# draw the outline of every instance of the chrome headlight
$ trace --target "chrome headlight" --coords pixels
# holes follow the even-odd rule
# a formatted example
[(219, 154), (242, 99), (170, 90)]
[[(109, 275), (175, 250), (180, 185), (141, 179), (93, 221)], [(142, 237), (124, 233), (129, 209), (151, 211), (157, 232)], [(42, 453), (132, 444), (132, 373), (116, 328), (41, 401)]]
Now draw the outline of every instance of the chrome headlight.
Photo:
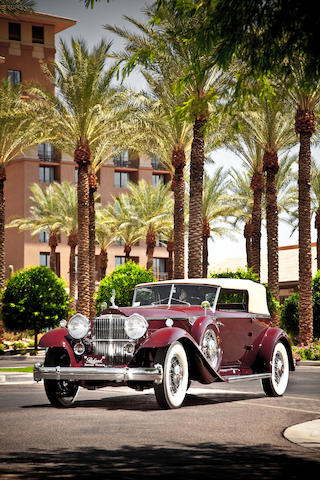
[(79, 313), (78, 313), (73, 316), (70, 319), (68, 323), (68, 329), (69, 333), (72, 337), (76, 339), (80, 339), (86, 336), (88, 333), (90, 329), (90, 321), (83, 315)]
[(134, 339), (138, 339), (142, 337), (145, 333), (148, 327), (148, 323), (144, 317), (139, 314), (135, 313), (130, 316), (131, 317), (126, 318), (124, 327), (125, 331), (129, 338)]

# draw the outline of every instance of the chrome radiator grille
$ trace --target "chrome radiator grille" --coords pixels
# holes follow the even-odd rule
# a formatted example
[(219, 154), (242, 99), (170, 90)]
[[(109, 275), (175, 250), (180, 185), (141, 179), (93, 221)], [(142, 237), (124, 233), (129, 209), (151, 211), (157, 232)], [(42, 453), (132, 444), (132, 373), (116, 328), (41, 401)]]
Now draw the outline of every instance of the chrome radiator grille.
[(93, 350), (96, 355), (102, 355), (106, 357), (107, 363), (110, 366), (127, 364), (133, 356), (133, 353), (128, 353), (125, 348), (128, 343), (132, 343), (125, 332), (124, 326), (126, 317), (120, 315), (111, 314), (107, 315), (102, 315), (94, 319), (94, 323), (92, 340)]

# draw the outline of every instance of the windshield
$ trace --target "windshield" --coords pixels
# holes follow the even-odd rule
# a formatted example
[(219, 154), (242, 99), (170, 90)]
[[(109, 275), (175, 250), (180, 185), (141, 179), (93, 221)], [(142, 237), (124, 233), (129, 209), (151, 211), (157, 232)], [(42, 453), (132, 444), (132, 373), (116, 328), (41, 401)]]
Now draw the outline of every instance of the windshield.
[(156, 284), (152, 285), (137, 287), (135, 289), (133, 300), (133, 306), (160, 305), (196, 305), (201, 306), (202, 301), (208, 301), (211, 307), (214, 306), (217, 292), (217, 287), (205, 285), (179, 284)]

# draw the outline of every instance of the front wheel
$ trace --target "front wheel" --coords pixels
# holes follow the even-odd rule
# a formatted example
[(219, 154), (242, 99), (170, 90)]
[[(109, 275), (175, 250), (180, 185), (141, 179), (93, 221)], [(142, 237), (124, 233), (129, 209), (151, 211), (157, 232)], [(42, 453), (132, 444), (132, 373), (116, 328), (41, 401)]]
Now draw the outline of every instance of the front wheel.
[(182, 404), (185, 398), (188, 387), (189, 373), (187, 356), (184, 348), (180, 342), (175, 342), (168, 348), (162, 348), (157, 351), (155, 357), (155, 363), (161, 364), (163, 368), (163, 379), (162, 383), (154, 387), (156, 399), (161, 408), (168, 409), (179, 408)]
[(272, 363), (271, 378), (265, 379), (262, 380), (262, 384), (265, 394), (272, 397), (282, 396), (286, 390), (289, 378), (289, 363), (287, 351), (283, 343), (280, 342), (276, 344), (274, 349), (272, 359)]
[[(71, 407), (74, 403), (79, 387), (77, 383), (66, 380), (44, 380), (45, 391), (48, 399), (53, 406), (57, 408), (66, 408)], [(70, 366), (69, 354), (63, 349), (59, 348), (54, 349), (52, 348), (47, 351), (44, 366)]]

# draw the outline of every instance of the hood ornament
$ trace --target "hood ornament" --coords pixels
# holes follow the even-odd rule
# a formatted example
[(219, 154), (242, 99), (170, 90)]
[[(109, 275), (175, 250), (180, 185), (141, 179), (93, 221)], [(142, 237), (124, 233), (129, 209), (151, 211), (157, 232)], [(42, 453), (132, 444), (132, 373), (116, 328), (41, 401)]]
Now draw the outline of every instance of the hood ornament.
[(114, 289), (112, 291), (112, 296), (110, 298), (111, 306), (114, 308), (118, 308), (116, 304), (115, 303), (115, 299), (116, 293)]

